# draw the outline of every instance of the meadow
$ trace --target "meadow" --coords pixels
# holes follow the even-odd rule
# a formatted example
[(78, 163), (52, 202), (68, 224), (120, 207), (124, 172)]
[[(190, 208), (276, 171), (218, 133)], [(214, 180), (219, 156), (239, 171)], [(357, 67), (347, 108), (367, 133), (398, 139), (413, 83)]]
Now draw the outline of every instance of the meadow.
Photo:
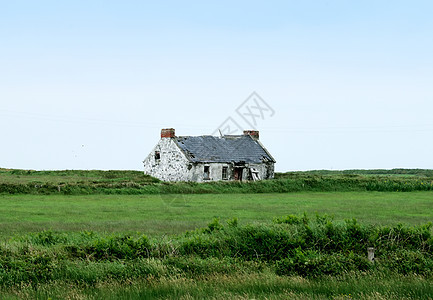
[(364, 224), (389, 225), (400, 223), (419, 225), (433, 220), (433, 192), (426, 191), (408, 192), (316, 192), (245, 194), (172, 194), (148, 195), (0, 195), (0, 237), (9, 237), (13, 235), (44, 230), (65, 231), (91, 230), (101, 232), (140, 232), (151, 235), (177, 234), (200, 227), (204, 227), (212, 218), (228, 219), (237, 217), (240, 223), (271, 222), (273, 217), (292, 214), (324, 214), (333, 215), (336, 220), (356, 219)]
[[(288, 299), (433, 299), (433, 238), (432, 229), (433, 211), (432, 170), (367, 170), (293, 172), (277, 174), (275, 180), (258, 183), (189, 183), (167, 184), (133, 171), (41, 171), (0, 169), (0, 295), (2, 299), (28, 298), (55, 299), (204, 299)], [(376, 260), (373, 264), (367, 260), (367, 247), (376, 247)]]

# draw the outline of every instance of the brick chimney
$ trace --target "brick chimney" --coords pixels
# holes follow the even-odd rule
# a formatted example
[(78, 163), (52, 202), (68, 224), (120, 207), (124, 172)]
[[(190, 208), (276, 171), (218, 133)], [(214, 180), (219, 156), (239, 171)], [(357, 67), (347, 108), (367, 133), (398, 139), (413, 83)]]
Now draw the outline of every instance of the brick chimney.
[(255, 140), (259, 140), (259, 131), (255, 130), (244, 130), (243, 133), (244, 135), (248, 135), (250, 136)]
[(171, 138), (175, 137), (175, 129), (173, 128), (164, 128), (166, 129), (161, 129), (161, 138)]

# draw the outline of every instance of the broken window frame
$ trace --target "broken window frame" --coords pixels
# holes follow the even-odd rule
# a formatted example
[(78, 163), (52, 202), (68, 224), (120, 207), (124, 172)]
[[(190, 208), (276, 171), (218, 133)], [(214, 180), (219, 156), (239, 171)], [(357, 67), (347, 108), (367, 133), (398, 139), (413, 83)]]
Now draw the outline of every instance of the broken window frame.
[(210, 180), (210, 166), (206, 165), (205, 164), (203, 171), (203, 180)]
[(228, 180), (228, 168), (227, 166), (223, 166), (222, 169), (222, 180)]

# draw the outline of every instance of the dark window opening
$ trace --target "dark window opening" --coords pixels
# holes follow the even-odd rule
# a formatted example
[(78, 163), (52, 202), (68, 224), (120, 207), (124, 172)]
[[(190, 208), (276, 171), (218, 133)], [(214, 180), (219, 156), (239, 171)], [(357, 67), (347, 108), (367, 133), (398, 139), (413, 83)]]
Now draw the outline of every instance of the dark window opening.
[(210, 178), (210, 170), (209, 166), (204, 166), (204, 180), (209, 180)]
[(222, 168), (222, 178), (223, 180), (227, 180), (228, 178), (228, 167), (224, 166)]
[(237, 180), (242, 181), (243, 169), (245, 168), (239, 167), (235, 167), (234, 170), (233, 176), (234, 180)]
[(155, 151), (155, 156), (154, 154), (155, 160), (160, 160), (160, 151)]

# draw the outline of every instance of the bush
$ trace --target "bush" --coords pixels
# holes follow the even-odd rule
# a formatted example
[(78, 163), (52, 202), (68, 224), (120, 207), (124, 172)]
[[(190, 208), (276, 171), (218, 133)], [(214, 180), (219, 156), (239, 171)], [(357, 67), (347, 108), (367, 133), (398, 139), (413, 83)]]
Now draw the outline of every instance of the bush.
[(127, 235), (123, 236), (113, 236), (105, 238), (100, 238), (93, 240), (90, 244), (83, 247), (83, 251), (79, 251), (79, 249), (71, 247), (66, 247), (66, 250), (72, 255), (82, 255), (84, 254), (98, 260), (102, 260), (106, 259), (110, 260), (115, 259), (131, 259), (139, 257), (149, 257), (151, 246), (147, 236), (143, 235), (137, 239)]
[(65, 235), (60, 233), (56, 233), (50, 230), (45, 230), (37, 233), (31, 234), (30, 233), (28, 240), (32, 243), (34, 244), (47, 246), (54, 245), (60, 243), (64, 243), (67, 239)]
[(417, 250), (411, 250), (397, 249), (397, 250), (388, 252), (379, 257), (379, 263), (382, 269), (405, 275), (416, 274), (426, 276), (433, 276), (433, 260), (431, 254), (427, 255), (421, 251)]
[(298, 275), (306, 277), (316, 277), (326, 275), (342, 275), (342, 274), (354, 271), (365, 271), (371, 269), (372, 265), (368, 262), (367, 258), (358, 255), (351, 252), (347, 255), (339, 253), (325, 255), (313, 250), (304, 251), (298, 248), (292, 251), (288, 257), (275, 263), (276, 271), (277, 275)]

